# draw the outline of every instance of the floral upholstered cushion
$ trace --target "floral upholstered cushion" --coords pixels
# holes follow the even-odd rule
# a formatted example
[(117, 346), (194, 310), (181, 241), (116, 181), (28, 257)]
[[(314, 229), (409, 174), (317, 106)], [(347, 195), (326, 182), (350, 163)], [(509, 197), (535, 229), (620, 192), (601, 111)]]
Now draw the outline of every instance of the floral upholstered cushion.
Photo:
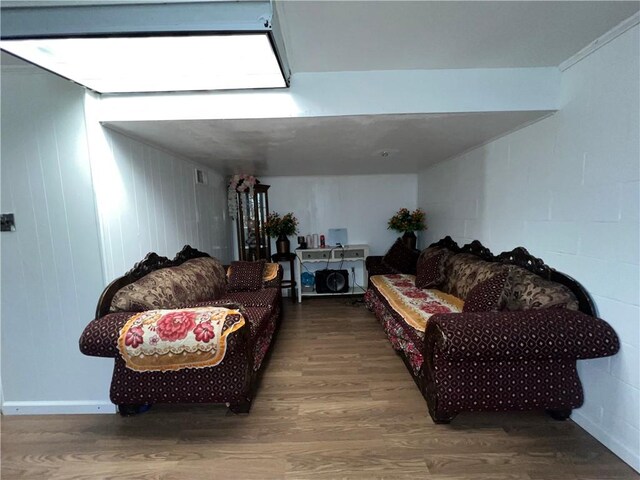
[(566, 308), (572, 310), (578, 310), (579, 304), (574, 294), (566, 287), (559, 283), (547, 280), (521, 267), (513, 267), (510, 278), (511, 287), (511, 291), (507, 299), (506, 310), (520, 310), (554, 308)]
[(406, 324), (419, 331), (424, 332), (429, 318), (434, 314), (443, 313), (458, 313), (462, 311), (464, 301), (435, 289), (420, 289), (415, 286), (415, 276), (406, 274), (388, 274), (373, 276), (370, 280), (370, 286), (377, 291), (384, 300), (403, 320)]
[(416, 264), (418, 257), (418, 253), (406, 246), (406, 244), (399, 237), (384, 256), (382, 262), (384, 265), (396, 273), (414, 274), (416, 269)]
[(186, 261), (178, 266), (165, 268), (154, 271), (134, 282), (121, 288), (113, 297), (110, 308), (111, 312), (125, 311), (138, 312), (154, 309), (164, 309), (179, 308), (193, 303), (220, 298), (226, 292), (226, 283), (225, 272), (219, 260), (211, 257), (202, 257)]
[(442, 287), (442, 290), (466, 301), (466, 298), (470, 291), (478, 284), (508, 269), (508, 266), (497, 262), (490, 262), (483, 260), (476, 256), (471, 254), (461, 253), (452, 256), (447, 262), (445, 267), (446, 279)]
[(263, 278), (263, 274), (265, 263), (264, 259), (257, 261), (233, 261), (230, 268), (230, 273), (228, 281), (228, 287), (229, 291), (256, 291), (262, 288)]
[(438, 288), (445, 280), (445, 268), (446, 261), (450, 254), (449, 250), (441, 248), (442, 249), (426, 249), (420, 254), (417, 265), (416, 278), (415, 286), (419, 288)]
[(505, 271), (495, 275), (492, 277), (479, 283), (471, 289), (464, 303), (463, 312), (488, 312), (501, 310), (505, 306), (509, 290), (508, 283), (509, 272)]

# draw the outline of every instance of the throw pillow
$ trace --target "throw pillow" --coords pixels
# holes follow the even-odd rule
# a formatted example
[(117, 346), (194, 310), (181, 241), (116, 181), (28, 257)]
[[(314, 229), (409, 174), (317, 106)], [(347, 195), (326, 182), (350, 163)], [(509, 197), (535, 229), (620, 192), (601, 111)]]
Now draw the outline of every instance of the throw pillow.
[(412, 274), (415, 273), (417, 260), (419, 253), (407, 247), (400, 237), (398, 238), (384, 256), (382, 262), (385, 266), (396, 273)]
[(263, 271), (265, 263), (264, 259), (259, 261), (235, 261), (231, 263), (228, 288), (229, 291), (255, 291), (262, 288)]
[(501, 310), (505, 305), (509, 291), (508, 284), (509, 271), (505, 271), (495, 275), (488, 279), (479, 283), (470, 290), (465, 300), (463, 308), (463, 312), (491, 312)]
[(418, 288), (435, 288), (441, 285), (445, 281), (444, 266), (447, 256), (446, 250), (441, 250), (432, 255), (421, 255), (418, 261), (416, 274), (415, 285)]

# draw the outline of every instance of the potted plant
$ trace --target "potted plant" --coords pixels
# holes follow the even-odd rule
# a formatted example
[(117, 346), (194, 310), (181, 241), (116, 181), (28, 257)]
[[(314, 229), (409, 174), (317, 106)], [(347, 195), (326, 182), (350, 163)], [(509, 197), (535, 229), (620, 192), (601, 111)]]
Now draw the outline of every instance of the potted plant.
[(415, 249), (417, 240), (415, 232), (423, 230), (426, 228), (425, 221), (425, 214), (423, 210), (418, 208), (413, 211), (410, 211), (406, 208), (402, 208), (389, 219), (387, 228), (404, 234), (402, 238), (406, 245), (411, 249)]
[(287, 213), (281, 217), (277, 212), (272, 212), (267, 215), (267, 219), (265, 223), (265, 230), (268, 236), (273, 238), (277, 238), (276, 243), (277, 254), (286, 254), (290, 252), (290, 242), (287, 236), (295, 235), (298, 230), (298, 221), (292, 212)]

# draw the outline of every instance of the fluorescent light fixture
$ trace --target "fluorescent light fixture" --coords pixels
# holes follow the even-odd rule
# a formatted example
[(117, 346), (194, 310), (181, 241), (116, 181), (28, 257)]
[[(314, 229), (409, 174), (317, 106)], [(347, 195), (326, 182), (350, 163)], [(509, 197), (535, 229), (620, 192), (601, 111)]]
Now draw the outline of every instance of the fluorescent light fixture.
[(14, 55), (101, 93), (128, 93), (272, 88), (281, 88), (287, 85), (273, 45), (268, 33), (169, 35), (83, 37), (3, 40), (0, 48)]

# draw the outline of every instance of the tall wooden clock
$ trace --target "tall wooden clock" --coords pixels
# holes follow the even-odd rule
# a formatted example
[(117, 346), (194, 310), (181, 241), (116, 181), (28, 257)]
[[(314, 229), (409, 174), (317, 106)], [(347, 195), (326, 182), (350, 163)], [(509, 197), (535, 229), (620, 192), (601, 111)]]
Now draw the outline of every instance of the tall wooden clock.
[(269, 210), (268, 207), (268, 193), (269, 185), (260, 184), (256, 184), (253, 189), (253, 195), (249, 191), (237, 192), (238, 210), (237, 223), (237, 234), (239, 254), (239, 259), (246, 261), (253, 261), (261, 259), (269, 260), (271, 256), (271, 242), (265, 230), (265, 224)]

